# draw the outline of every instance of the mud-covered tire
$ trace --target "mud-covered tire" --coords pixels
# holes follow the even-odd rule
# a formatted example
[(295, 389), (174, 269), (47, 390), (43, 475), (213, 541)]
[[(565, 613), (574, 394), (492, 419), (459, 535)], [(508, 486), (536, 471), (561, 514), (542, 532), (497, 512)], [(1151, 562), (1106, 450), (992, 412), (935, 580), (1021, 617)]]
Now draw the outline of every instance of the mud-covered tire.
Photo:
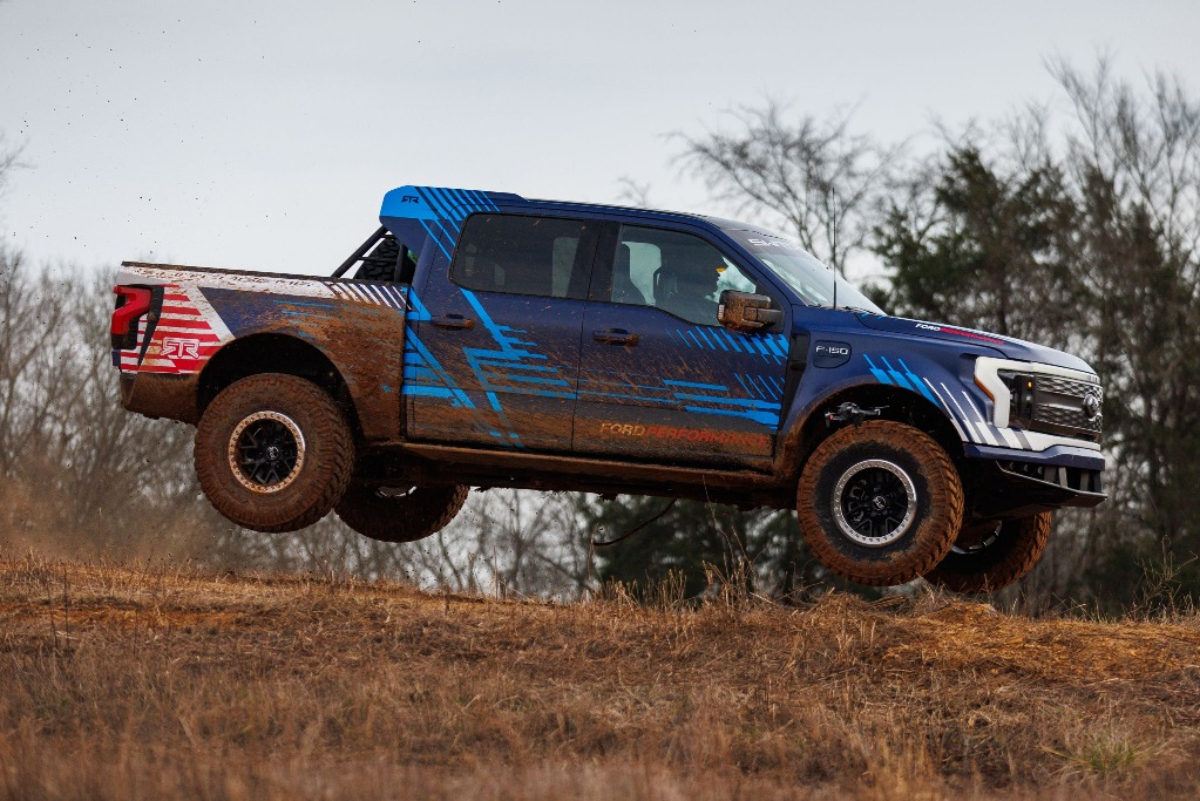
[(453, 520), (467, 499), (469, 487), (461, 485), (445, 485), (413, 487), (403, 494), (392, 494), (392, 490), (353, 480), (335, 507), (337, 514), (349, 527), (368, 538), (391, 543), (405, 543), (423, 539), (441, 530)]
[(1044, 513), (1002, 522), (982, 536), (973, 537), (975, 543), (967, 545), (961, 536), (949, 553), (925, 578), (931, 583), (959, 593), (974, 594), (996, 591), (1016, 582), (1033, 568), (1040, 559), (1048, 542), (1052, 526), (1052, 512)]
[(349, 484), (354, 464), (354, 438), (339, 405), (323, 389), (304, 379), (286, 374), (266, 373), (238, 380), (222, 391), (205, 410), (195, 433), (194, 460), (199, 482), (210, 502), (224, 517), (243, 527), (264, 532), (294, 531), (317, 522), (331, 510)]
[(891, 421), (872, 421), (842, 428), (820, 444), (810, 456), (802, 472), (797, 495), (797, 508), (802, 535), (816, 557), (831, 571), (855, 583), (873, 586), (888, 586), (906, 583), (928, 573), (947, 555), (961, 527), (964, 503), (960, 478), (946, 451), (932, 438), (911, 426)]

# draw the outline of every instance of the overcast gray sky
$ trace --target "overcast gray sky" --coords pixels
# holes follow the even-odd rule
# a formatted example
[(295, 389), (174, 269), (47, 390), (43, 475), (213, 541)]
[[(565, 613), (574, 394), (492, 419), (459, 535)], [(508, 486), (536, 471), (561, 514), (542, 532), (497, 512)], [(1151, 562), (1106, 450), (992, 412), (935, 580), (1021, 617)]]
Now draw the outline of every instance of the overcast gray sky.
[(0, 128), (10, 144), (25, 143), (24, 162), (0, 204), (0, 232), (36, 260), (65, 260), (96, 267), (144, 257), (199, 265), (316, 273), (330, 271), (376, 226), (379, 203), (386, 190), (408, 183), (513, 191), (527, 196), (601, 202), (617, 200), (622, 175), (650, 185), (655, 206), (720, 213), (698, 184), (679, 178), (670, 162), (679, 147), (664, 135), (720, 127), (723, 110), (773, 97), (819, 115), (856, 105), (855, 127), (890, 142), (927, 130), (936, 117), (952, 125), (999, 116), (1020, 102), (1056, 96), (1042, 60), (1057, 53), (1089, 68), (1100, 48), (1114, 53), (1120, 74), (1135, 79), (1159, 66), (1176, 72), (1200, 91), (1200, 2), (969, 2), (627, 1), (589, 2), (516, 0), (363, 2), (168, 2), (164, 0), (9, 0), (0, 3)]

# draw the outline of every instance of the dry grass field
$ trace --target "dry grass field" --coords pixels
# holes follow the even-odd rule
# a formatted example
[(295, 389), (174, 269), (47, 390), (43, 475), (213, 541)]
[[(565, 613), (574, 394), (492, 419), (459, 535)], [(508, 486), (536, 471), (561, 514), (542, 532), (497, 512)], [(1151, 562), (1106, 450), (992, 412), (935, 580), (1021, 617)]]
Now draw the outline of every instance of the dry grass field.
[(0, 560), (0, 797), (126, 799), (443, 798), (447, 799), (958, 798), (1195, 797), (1200, 794), (1200, 621), (1193, 617), (1162, 621), (1031, 620), (936, 594), (872, 605), (840, 595), (800, 609), (751, 599), (717, 599), (702, 606), (636, 605), (621, 596), (563, 606), (422, 593), (406, 586), (282, 576), (224, 575), (53, 562), (28, 557)]

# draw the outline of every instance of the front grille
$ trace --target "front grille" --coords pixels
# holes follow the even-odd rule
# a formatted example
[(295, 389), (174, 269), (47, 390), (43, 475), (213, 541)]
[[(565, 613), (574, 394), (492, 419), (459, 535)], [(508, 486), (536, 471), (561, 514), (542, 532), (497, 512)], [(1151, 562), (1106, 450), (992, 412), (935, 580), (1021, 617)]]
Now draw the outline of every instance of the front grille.
[(1102, 390), (1098, 384), (1042, 374), (1035, 374), (1031, 416), (1027, 423), (1030, 430), (1097, 440), (1101, 429), (1102, 418), (1099, 412), (1102, 400)]

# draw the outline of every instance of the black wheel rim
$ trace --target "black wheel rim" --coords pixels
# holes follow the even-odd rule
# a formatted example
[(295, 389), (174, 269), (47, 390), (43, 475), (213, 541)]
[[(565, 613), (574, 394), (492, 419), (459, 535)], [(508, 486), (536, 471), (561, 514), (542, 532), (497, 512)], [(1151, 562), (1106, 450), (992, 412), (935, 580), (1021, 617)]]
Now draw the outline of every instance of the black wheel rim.
[(836, 522), (843, 533), (859, 544), (874, 548), (889, 544), (903, 535), (911, 525), (916, 511), (916, 493), (911, 480), (903, 470), (893, 463), (882, 460), (868, 460), (853, 466), (840, 479), (835, 490), (834, 507)]
[(250, 425), (243, 431), (238, 444), (239, 466), (243, 474), (253, 482), (266, 486), (280, 483), (289, 476), (295, 467), (298, 453), (296, 441), (286, 426), (276, 420), (260, 420)]
[(997, 523), (987, 531), (976, 537), (965, 539), (961, 538), (952, 546), (951, 552), (962, 555), (975, 555), (983, 552), (992, 546), (999, 540), (1003, 530), (1003, 524)]
[(243, 486), (253, 491), (263, 493), (277, 492), (292, 483), (303, 465), (305, 448), (303, 436), (295, 422), (285, 415), (275, 412), (258, 412), (243, 419), (234, 430), (229, 443), (228, 458), (235, 477)]

